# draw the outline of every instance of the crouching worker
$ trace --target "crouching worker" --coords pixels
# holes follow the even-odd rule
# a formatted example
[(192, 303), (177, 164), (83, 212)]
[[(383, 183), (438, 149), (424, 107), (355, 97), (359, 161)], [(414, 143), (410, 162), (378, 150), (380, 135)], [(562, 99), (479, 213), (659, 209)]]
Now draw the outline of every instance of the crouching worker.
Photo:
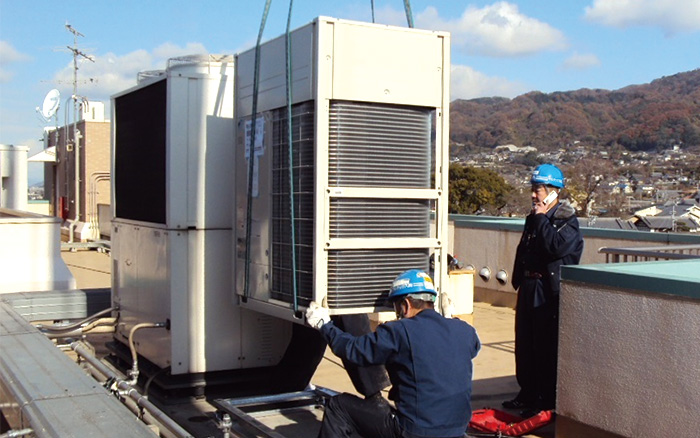
[(375, 332), (355, 337), (341, 330), (330, 321), (327, 310), (313, 301), (306, 312), (307, 323), (319, 330), (337, 356), (361, 366), (384, 364), (392, 385), (388, 397), (395, 402), (395, 409), (380, 395), (364, 399), (345, 393), (332, 397), (327, 404), (319, 436), (323, 438), (361, 436), (366, 438), (463, 437), (471, 417), (472, 360), (480, 349), (480, 342), (474, 328), (462, 320), (444, 318), (433, 309), (437, 294), (432, 279), (421, 270), (410, 270), (401, 274), (394, 280), (389, 295), (398, 319), (378, 326)]

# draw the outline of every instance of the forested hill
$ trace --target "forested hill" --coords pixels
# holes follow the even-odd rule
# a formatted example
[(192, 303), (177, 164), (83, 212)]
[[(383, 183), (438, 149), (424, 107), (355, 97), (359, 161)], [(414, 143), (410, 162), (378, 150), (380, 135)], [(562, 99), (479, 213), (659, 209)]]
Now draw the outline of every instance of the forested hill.
[(676, 144), (691, 146), (700, 146), (700, 69), (657, 79), (648, 84), (629, 86), (618, 90), (582, 89), (574, 91), (549, 93), (531, 92), (512, 99), (504, 98), (483, 98), (468, 100), (457, 100), (451, 103), (451, 138), (453, 146), (453, 154), (463, 148), (492, 148), (499, 145), (533, 146), (542, 151), (552, 150), (578, 141), (585, 145), (603, 147), (618, 144), (629, 150), (643, 150), (648, 151), (669, 148)]

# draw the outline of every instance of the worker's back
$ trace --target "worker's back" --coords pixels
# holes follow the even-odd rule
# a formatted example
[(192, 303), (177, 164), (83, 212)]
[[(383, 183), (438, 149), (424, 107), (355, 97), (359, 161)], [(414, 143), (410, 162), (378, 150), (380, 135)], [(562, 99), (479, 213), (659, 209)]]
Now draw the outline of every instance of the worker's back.
[(432, 309), (426, 309), (412, 317), (390, 322), (376, 328), (378, 338), (384, 338), (382, 331), (390, 331), (389, 337), (397, 337), (399, 348), (385, 363), (393, 385), (388, 398), (395, 401), (401, 426), (408, 432), (423, 436), (463, 436), (471, 415), (470, 399), (471, 393), (472, 361), (481, 346), (474, 328), (461, 320), (444, 318)]

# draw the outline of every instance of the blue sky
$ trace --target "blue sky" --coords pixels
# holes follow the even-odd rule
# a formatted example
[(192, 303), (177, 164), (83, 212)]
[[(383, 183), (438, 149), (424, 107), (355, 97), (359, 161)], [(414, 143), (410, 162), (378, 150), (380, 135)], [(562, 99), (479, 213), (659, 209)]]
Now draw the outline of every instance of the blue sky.
[[(548, 92), (590, 88), (617, 89), (700, 67), (700, 0), (519, 0), (497, 1), (413, 0), (411, 4), (415, 27), (452, 32), (452, 99), (491, 96), (513, 97), (532, 90)], [(31, 146), (31, 154), (41, 150), (42, 129), (46, 124), (36, 112), (48, 90), (59, 88), (63, 107), (72, 90), (72, 57), (66, 46), (73, 45), (73, 35), (64, 27), (67, 22), (85, 36), (78, 38), (78, 48), (95, 59), (79, 63), (79, 95), (108, 104), (110, 95), (135, 85), (138, 71), (162, 69), (169, 57), (198, 53), (235, 53), (254, 46), (265, 1), (181, 0), (88, 0), (0, 0), (0, 143)], [(301, 26), (320, 15), (371, 22), (371, 0), (298, 0), (293, 3), (292, 28)], [(406, 26), (403, 1), (374, 0), (375, 22)], [(289, 1), (273, 1), (263, 37), (268, 40), (285, 32)], [(58, 123), (64, 124), (62, 108)], [(95, 80), (90, 84), (81, 83), (87, 79)]]

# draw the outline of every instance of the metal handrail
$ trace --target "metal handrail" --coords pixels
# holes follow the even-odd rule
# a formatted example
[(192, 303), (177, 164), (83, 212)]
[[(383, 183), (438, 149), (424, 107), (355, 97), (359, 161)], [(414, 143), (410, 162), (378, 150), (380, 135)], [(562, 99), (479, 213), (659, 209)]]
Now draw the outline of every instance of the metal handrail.
[(700, 245), (674, 245), (662, 246), (621, 248), (605, 247), (600, 248), (598, 252), (606, 255), (606, 263), (634, 262), (656, 260), (676, 260), (695, 259), (700, 258)]

